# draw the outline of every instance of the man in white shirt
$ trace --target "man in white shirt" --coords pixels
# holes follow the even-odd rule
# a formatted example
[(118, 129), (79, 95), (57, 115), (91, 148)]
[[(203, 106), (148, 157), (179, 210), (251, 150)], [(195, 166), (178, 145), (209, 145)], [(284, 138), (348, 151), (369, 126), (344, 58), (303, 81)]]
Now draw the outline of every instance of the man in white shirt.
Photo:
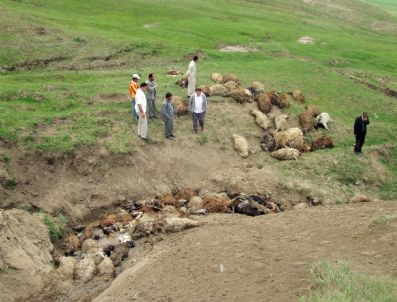
[(189, 100), (189, 109), (192, 113), (193, 121), (193, 132), (197, 134), (198, 126), (198, 122), (199, 124), (202, 132), (204, 130), (205, 112), (206, 114), (207, 106), (207, 99), (205, 95), (199, 87), (195, 89), (195, 93), (191, 95), (191, 96)]
[(195, 55), (189, 65), (187, 72), (185, 73), (185, 77), (189, 78), (188, 79), (188, 89), (187, 94), (190, 99), (190, 96), (194, 94), (195, 90), (196, 80), (196, 62), (198, 61), (198, 57), (199, 56)]
[(135, 98), (135, 109), (137, 113), (138, 115), (139, 113), (138, 130), (138, 136), (142, 139), (146, 141), (147, 139), (147, 119), (146, 114), (147, 102), (146, 98), (145, 93), (147, 90), (147, 84), (143, 82), (137, 90)]

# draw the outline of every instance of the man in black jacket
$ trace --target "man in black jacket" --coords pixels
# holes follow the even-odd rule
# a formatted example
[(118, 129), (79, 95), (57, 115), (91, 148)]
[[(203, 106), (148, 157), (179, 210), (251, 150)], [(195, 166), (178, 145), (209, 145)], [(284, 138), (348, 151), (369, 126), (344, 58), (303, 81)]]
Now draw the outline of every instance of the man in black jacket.
[(368, 113), (364, 112), (361, 116), (357, 117), (354, 124), (354, 133), (356, 141), (355, 140), (354, 151), (357, 154), (361, 153), (361, 150), (365, 140), (367, 126), (369, 123)]

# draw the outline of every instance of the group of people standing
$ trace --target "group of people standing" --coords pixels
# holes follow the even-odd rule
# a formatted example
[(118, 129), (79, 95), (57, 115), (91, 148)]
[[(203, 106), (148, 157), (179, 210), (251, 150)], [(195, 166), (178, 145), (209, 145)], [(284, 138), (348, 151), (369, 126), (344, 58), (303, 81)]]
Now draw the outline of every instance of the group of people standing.
[[(150, 73), (147, 80), (139, 85), (140, 76), (137, 74), (133, 74), (131, 82), (129, 84), (129, 90), (132, 102), (132, 118), (138, 121), (138, 137), (146, 141), (148, 140), (148, 119), (156, 119), (160, 117), (164, 123), (165, 127), (165, 135), (167, 139), (173, 140), (175, 137), (173, 129), (174, 108), (172, 102), (173, 95), (168, 91), (165, 95), (165, 99), (162, 105), (160, 114), (156, 108), (157, 86), (154, 74)], [(197, 134), (199, 125), (202, 132), (204, 128), (205, 115), (208, 103), (207, 98), (200, 88), (196, 87), (196, 63), (198, 60), (198, 56), (194, 56), (191, 62), (185, 75), (188, 81), (188, 89), (187, 93), (189, 101), (189, 110), (192, 114), (193, 124), (193, 132)]]

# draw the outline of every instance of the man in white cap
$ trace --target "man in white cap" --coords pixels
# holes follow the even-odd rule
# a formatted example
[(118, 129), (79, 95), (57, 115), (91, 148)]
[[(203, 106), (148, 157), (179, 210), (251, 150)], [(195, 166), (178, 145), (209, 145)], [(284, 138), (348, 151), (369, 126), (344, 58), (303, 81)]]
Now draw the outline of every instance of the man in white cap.
[(129, 90), (132, 102), (132, 116), (134, 119), (138, 119), (138, 115), (136, 111), (135, 110), (135, 99), (137, 91), (139, 87), (138, 81), (140, 78), (138, 74), (133, 74), (131, 82), (129, 84)]
[(147, 90), (147, 84), (145, 83), (141, 83), (140, 88), (138, 88), (136, 93), (135, 100), (135, 111), (139, 114), (138, 127), (138, 135), (141, 139), (146, 141), (148, 140), (147, 135), (147, 119), (146, 114), (147, 102), (146, 98), (145, 93)]

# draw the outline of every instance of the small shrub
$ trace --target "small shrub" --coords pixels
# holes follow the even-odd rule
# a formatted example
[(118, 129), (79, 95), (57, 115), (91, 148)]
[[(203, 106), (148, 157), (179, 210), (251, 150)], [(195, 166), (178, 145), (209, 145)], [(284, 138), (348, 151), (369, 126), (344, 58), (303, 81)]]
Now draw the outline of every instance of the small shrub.
[(87, 40), (81, 37), (77, 37), (73, 38), (73, 41), (79, 43), (86, 43), (87, 41)]
[(4, 162), (5, 163), (9, 163), (11, 159), (12, 158), (5, 154), (2, 155), (0, 155), (0, 160)]
[(17, 186), (17, 182), (15, 178), (14, 177), (12, 178), (7, 180), (5, 186), (8, 190), (12, 190)]
[(202, 145), (203, 145), (207, 143), (208, 141), (208, 136), (205, 134), (200, 135), (197, 139), (197, 140), (201, 146)]
[(50, 215), (45, 214), (43, 218), (43, 223), (47, 226), (50, 239), (52, 243), (55, 243), (59, 241), (62, 237), (64, 233), (64, 229), (65, 229), (67, 223), (67, 219), (61, 214), (56, 217), (48, 216)]
[(395, 214), (383, 214), (374, 218), (370, 225), (372, 227), (374, 227), (378, 225), (387, 225), (397, 220), (397, 215)]

